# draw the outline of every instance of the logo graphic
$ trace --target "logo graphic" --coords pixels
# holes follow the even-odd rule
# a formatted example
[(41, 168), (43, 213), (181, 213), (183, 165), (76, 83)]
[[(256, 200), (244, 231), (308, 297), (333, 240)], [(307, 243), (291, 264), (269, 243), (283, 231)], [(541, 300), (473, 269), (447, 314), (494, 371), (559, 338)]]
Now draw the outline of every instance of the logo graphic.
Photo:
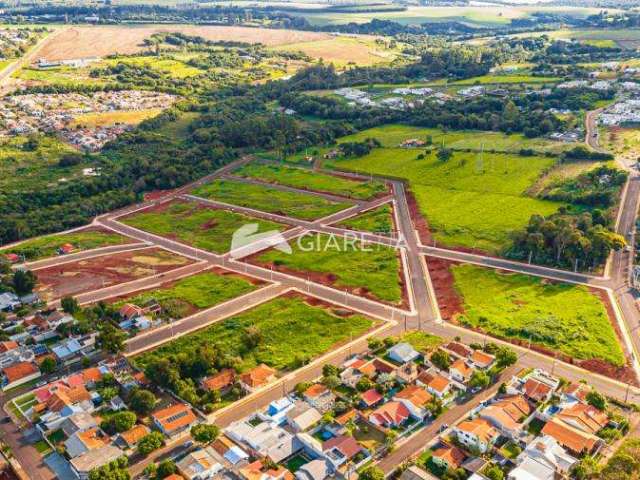
[(273, 247), (281, 252), (288, 254), (292, 254), (292, 249), (280, 232), (276, 230), (272, 230), (264, 232), (258, 232), (259, 226), (257, 223), (250, 223), (242, 226), (234, 232), (232, 238), (230, 256), (235, 259), (241, 258), (270, 247)]

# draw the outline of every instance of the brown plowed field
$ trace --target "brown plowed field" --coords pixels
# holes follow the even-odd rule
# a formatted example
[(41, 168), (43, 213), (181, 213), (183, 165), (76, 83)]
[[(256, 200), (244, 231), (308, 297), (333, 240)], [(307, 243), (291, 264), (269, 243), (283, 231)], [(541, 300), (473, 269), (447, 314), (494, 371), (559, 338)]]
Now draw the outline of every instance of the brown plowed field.
[(129, 54), (136, 53), (149, 49), (143, 45), (143, 40), (155, 33), (168, 32), (179, 32), (187, 35), (200, 36), (208, 40), (217, 41), (223, 40), (253, 43), (261, 43), (268, 46), (274, 46), (331, 39), (332, 37), (326, 33), (231, 26), (160, 25), (145, 25), (141, 26), (77, 26), (69, 28), (44, 45), (37, 56), (51, 61), (91, 57), (102, 57), (114, 54)]
[(45, 268), (34, 271), (38, 278), (37, 290), (43, 298), (48, 301), (70, 295), (75, 295), (134, 280), (175, 269), (193, 262), (188, 259), (159, 248), (150, 248), (96, 257), (90, 259), (67, 263), (52, 267)]

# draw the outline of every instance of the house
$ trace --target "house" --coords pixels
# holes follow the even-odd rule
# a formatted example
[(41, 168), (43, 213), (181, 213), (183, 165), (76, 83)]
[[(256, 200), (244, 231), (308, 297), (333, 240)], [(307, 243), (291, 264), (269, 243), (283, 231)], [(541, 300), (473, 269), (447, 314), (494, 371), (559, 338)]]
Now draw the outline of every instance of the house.
[(466, 458), (465, 453), (460, 449), (454, 446), (445, 445), (436, 449), (432, 454), (432, 459), (435, 464), (445, 469), (455, 470), (459, 468)]
[(406, 384), (414, 382), (417, 378), (419, 374), (418, 365), (414, 362), (409, 362), (405, 364), (398, 367), (395, 372), (395, 377), (398, 382)]
[(219, 372), (202, 380), (201, 385), (204, 390), (211, 391), (218, 391), (222, 393), (228, 392), (235, 382), (236, 378), (236, 372), (232, 369), (224, 369)]
[(562, 393), (561, 398), (564, 403), (575, 403), (577, 402), (586, 403), (586, 398), (588, 393), (592, 390), (590, 386), (586, 384), (582, 383), (571, 383), (564, 389)]
[(351, 388), (355, 388), (357, 384), (364, 375), (364, 374), (359, 368), (367, 364), (367, 361), (356, 357), (356, 358), (351, 359), (344, 363), (342, 372), (340, 373), (340, 377), (341, 383)]
[(5, 259), (10, 263), (17, 263), (21, 261), (21, 257), (17, 254), (13, 253), (8, 253), (4, 255)]
[(405, 470), (404, 470), (400, 476), (400, 480), (430, 480), (438, 478), (432, 475), (416, 465), (412, 465)]
[(72, 253), (76, 248), (70, 243), (66, 243), (58, 247), (57, 252), (60, 255), (64, 255)]
[(66, 437), (70, 437), (77, 432), (82, 432), (98, 426), (94, 417), (87, 412), (81, 411), (66, 418), (62, 423), (61, 427)]
[(11, 311), (20, 306), (21, 304), (20, 300), (19, 300), (18, 296), (11, 292), (5, 292), (0, 295), (0, 311)]
[(364, 450), (362, 446), (350, 435), (339, 435), (325, 441), (322, 445), (322, 449), (324, 453), (330, 460), (334, 466), (336, 468), (345, 463), (354, 459), (358, 454)]
[(232, 465), (236, 465), (248, 459), (249, 455), (226, 436), (222, 435), (215, 440), (211, 446), (216, 452)]
[(556, 418), (575, 428), (590, 434), (596, 434), (601, 430), (608, 425), (609, 421), (607, 414), (590, 405), (586, 405), (581, 403), (578, 403), (564, 409), (556, 415)]
[(297, 437), (274, 423), (264, 421), (260, 422), (256, 417), (246, 419), (235, 422), (228, 426), (225, 431), (226, 435), (242, 447), (246, 447), (252, 455), (260, 457), (268, 457), (276, 463), (295, 454), (302, 449), (302, 444)]
[(321, 384), (314, 384), (307, 389), (303, 394), (303, 399), (322, 413), (326, 412), (332, 408), (335, 402), (336, 397), (327, 387)]
[(287, 420), (287, 413), (294, 408), (294, 402), (288, 397), (283, 397), (273, 401), (269, 404), (266, 412), (258, 415), (261, 419), (273, 422), (278, 425), (283, 425)]
[(425, 387), (428, 392), (442, 400), (450, 391), (451, 387), (450, 380), (439, 374), (425, 371), (420, 374), (416, 380), (417, 385)]
[(277, 466), (277, 468), (270, 468), (264, 465), (261, 460), (256, 460), (256, 461), (243, 467), (238, 469), (238, 473), (241, 478), (245, 480), (293, 480), (294, 478), (292, 474), (285, 468), (281, 466)]
[(275, 380), (277, 371), (274, 369), (264, 364), (261, 364), (240, 376), (240, 384), (243, 389), (249, 393)]
[(404, 364), (415, 360), (420, 357), (420, 353), (415, 350), (409, 343), (402, 342), (397, 344), (390, 348), (387, 352), (388, 357), (395, 362), (399, 364)]
[(369, 421), (374, 424), (386, 428), (395, 428), (400, 426), (409, 419), (410, 413), (407, 407), (402, 403), (398, 401), (391, 401), (379, 407), (369, 415)]
[(300, 432), (304, 431), (319, 422), (322, 418), (322, 414), (314, 407), (305, 402), (297, 401), (292, 409), (288, 410), (286, 414), (287, 422), (295, 431)]
[(19, 362), (2, 369), (2, 389), (5, 390), (27, 383), (41, 376), (41, 372), (35, 364), (30, 362)]
[(127, 408), (127, 406), (124, 401), (119, 397), (121, 396), (116, 395), (116, 396), (112, 398), (109, 402), (109, 406), (111, 410), (116, 411), (118, 411), (123, 410)]
[(164, 435), (171, 436), (189, 428), (195, 423), (197, 419), (191, 408), (184, 404), (176, 404), (157, 411), (151, 415), (154, 424)]
[(68, 438), (64, 443), (68, 455), (72, 458), (80, 456), (90, 451), (98, 449), (108, 444), (108, 438), (99, 427), (94, 427), (84, 431), (78, 431)]
[(449, 371), (451, 378), (459, 382), (464, 383), (468, 382), (472, 375), (474, 370), (470, 367), (467, 364), (464, 359), (458, 359), (452, 363), (449, 368)]
[(69, 463), (74, 473), (75, 473), (79, 480), (87, 480), (91, 471), (109, 463), (119, 458), (124, 453), (118, 448), (111, 445), (106, 445), (104, 446), (90, 451), (80, 456), (71, 459)]
[(130, 303), (126, 303), (120, 308), (119, 313), (120, 317), (124, 320), (130, 321), (138, 317), (142, 316), (144, 312), (142, 308)]
[(372, 408), (376, 406), (382, 402), (384, 398), (375, 388), (371, 388), (361, 394), (360, 400), (360, 404), (362, 408)]
[(524, 396), (531, 401), (535, 403), (539, 403), (547, 401), (550, 399), (553, 392), (552, 388), (546, 384), (539, 381), (533, 378), (528, 378), (524, 384), (522, 388)]
[(488, 421), (481, 418), (474, 418), (476, 419), (463, 421), (454, 427), (452, 431), (460, 443), (470, 448), (476, 449), (481, 453), (487, 452), (498, 438), (500, 434)]
[(418, 420), (423, 421), (430, 413), (426, 405), (427, 404), (432, 401), (433, 397), (430, 393), (423, 388), (416, 385), (409, 385), (395, 395), (394, 400), (401, 402), (407, 407), (412, 417)]
[(604, 443), (600, 438), (590, 433), (585, 432), (570, 425), (556, 418), (553, 418), (545, 424), (541, 432), (543, 434), (554, 438), (561, 446), (565, 448), (574, 455), (579, 456), (586, 454), (591, 454)]
[(525, 398), (521, 395), (513, 395), (497, 401), (480, 411), (480, 417), (486, 419), (506, 436), (515, 439), (519, 437), (524, 422), (532, 412), (532, 409)]
[(495, 356), (491, 355), (480, 350), (474, 350), (470, 357), (468, 357), (472, 365), (476, 368), (483, 370), (489, 369), (495, 362)]
[(295, 472), (295, 480), (323, 480), (330, 476), (331, 472), (326, 461), (321, 459), (315, 459), (305, 464)]
[(13, 341), (3, 341), (1, 342), (0, 343), (0, 354), (2, 354), (10, 352), (18, 348), (19, 346), (17, 342)]
[(516, 460), (517, 467), (510, 472), (508, 476), (509, 480), (528, 480), (532, 478), (537, 478), (541, 480), (554, 480), (558, 476), (563, 476), (569, 473), (578, 460), (567, 453), (563, 447), (552, 437), (548, 436), (543, 436), (537, 438), (527, 446), (525, 450), (519, 454)]
[(212, 448), (208, 448), (200, 449), (189, 453), (181, 460), (176, 463), (177, 470), (182, 476), (189, 480), (202, 480), (214, 478), (224, 467), (216, 460), (215, 454)]
[(126, 448), (134, 448), (141, 439), (150, 433), (150, 429), (146, 426), (142, 424), (137, 424), (128, 430), (119, 434), (118, 442)]

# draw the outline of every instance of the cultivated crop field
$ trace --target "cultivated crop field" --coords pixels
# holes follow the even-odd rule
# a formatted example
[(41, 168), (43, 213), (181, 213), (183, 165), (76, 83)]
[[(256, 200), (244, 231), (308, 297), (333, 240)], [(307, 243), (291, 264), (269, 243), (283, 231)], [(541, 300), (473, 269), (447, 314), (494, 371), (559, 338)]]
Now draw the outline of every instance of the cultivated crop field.
[[(330, 350), (340, 343), (363, 334), (373, 326), (374, 322), (369, 318), (356, 314), (345, 315), (343, 310), (338, 314), (329, 307), (307, 303), (306, 299), (298, 295), (290, 295), (277, 298), (231, 318), (214, 324), (207, 328), (183, 337), (156, 349), (142, 354), (135, 358), (135, 363), (142, 368), (155, 359), (170, 358), (175, 355), (188, 355), (202, 346), (217, 345), (221, 351), (241, 359), (240, 370), (245, 371), (260, 363), (264, 363), (280, 371), (293, 370), (308, 361)], [(247, 327), (256, 327), (261, 334), (262, 339), (256, 348), (248, 350), (243, 342), (244, 332)]]
[(86, 260), (75, 261), (57, 266), (44, 268), (35, 270), (38, 280), (37, 290), (45, 300), (49, 300), (78, 294), (142, 278), (175, 269), (191, 263), (189, 259), (158, 248), (149, 248), (132, 251), (100, 256)]
[(253, 163), (242, 167), (232, 173), (237, 176), (256, 179), (271, 183), (290, 186), (295, 188), (328, 193), (341, 196), (365, 200), (385, 193), (387, 189), (384, 183), (379, 181), (358, 181), (334, 175), (316, 172), (311, 170), (286, 166)]
[(119, 306), (125, 303), (131, 303), (140, 306), (152, 300), (156, 301), (162, 306), (163, 314), (173, 319), (179, 319), (250, 292), (256, 288), (257, 284), (245, 277), (220, 269), (213, 270), (198, 274), (163, 285), (159, 288), (138, 293), (118, 300), (114, 303)]
[(284, 226), (276, 223), (252, 218), (244, 215), (224, 210), (211, 208), (192, 202), (173, 201), (162, 205), (156, 206), (120, 219), (124, 223), (133, 227), (159, 235), (187, 243), (192, 246), (217, 253), (225, 253), (230, 249), (233, 233), (242, 226), (251, 223), (257, 223), (260, 231), (283, 230)]
[(484, 147), (485, 152), (491, 151), (514, 152), (527, 148), (542, 152), (558, 153), (572, 148), (577, 144), (556, 142), (542, 138), (536, 138), (530, 139), (521, 134), (507, 134), (500, 132), (469, 130), (445, 131), (434, 128), (426, 128), (397, 124), (390, 124), (372, 128), (341, 138), (338, 142), (358, 142), (370, 138), (375, 138), (381, 142), (382, 146), (391, 148), (399, 146), (405, 140), (414, 138), (425, 141), (430, 136), (434, 145), (439, 147), (443, 145), (448, 148), (480, 150)]
[(352, 230), (370, 232), (379, 234), (388, 235), (392, 233), (394, 228), (392, 217), (393, 217), (393, 210), (390, 204), (385, 204), (377, 208), (341, 222), (338, 226)]
[(228, 180), (217, 180), (193, 190), (193, 194), (201, 197), (235, 205), (306, 220), (313, 220), (330, 215), (351, 206), (348, 202), (334, 202), (310, 194), (279, 190), (271, 187)]
[(276, 269), (293, 273), (303, 277), (308, 277), (321, 283), (331, 285), (390, 303), (398, 304), (402, 301), (403, 293), (401, 282), (399, 252), (391, 247), (380, 245), (364, 245), (359, 242), (353, 242), (350, 246), (347, 239), (340, 237), (333, 237), (323, 234), (310, 234), (292, 243), (293, 254), (287, 254), (274, 249), (252, 256), (253, 261), (259, 264), (272, 266)]
[(407, 179), (422, 215), (426, 218), (433, 236), (439, 243), (455, 247), (467, 247), (498, 253), (510, 244), (510, 233), (525, 226), (532, 214), (550, 215), (559, 209), (560, 203), (540, 200), (526, 195), (527, 190), (532, 186), (545, 170), (553, 166), (555, 159), (544, 157), (525, 157), (513, 154), (499, 153), (477, 153), (457, 152), (446, 162), (439, 161), (434, 153), (418, 159), (419, 151), (399, 148), (380, 148), (360, 158), (333, 161), (330, 165), (343, 169)]
[(131, 242), (131, 240), (118, 234), (104, 230), (93, 228), (89, 228), (84, 230), (63, 234), (57, 234), (34, 238), (23, 242), (14, 246), (0, 249), (0, 254), (13, 253), (24, 256), (27, 261), (32, 261), (55, 256), (59, 247), (65, 243), (69, 243), (73, 245), (77, 251), (89, 250), (106, 246), (126, 244)]
[(471, 265), (455, 265), (451, 267), (454, 278), (454, 284), (464, 303), (464, 314), (457, 318), (462, 324), (478, 328), (498, 337), (520, 340), (526, 343), (531, 339), (532, 343), (557, 351), (579, 360), (600, 360), (619, 367), (625, 364), (625, 357), (603, 301), (583, 286), (554, 283), (520, 274), (501, 273)]
[(149, 50), (142, 42), (147, 38), (156, 33), (169, 32), (178, 32), (192, 36), (200, 36), (208, 40), (217, 41), (233, 39), (234, 41), (252, 43), (261, 43), (268, 46), (282, 45), (303, 42), (326, 40), (331, 38), (328, 34), (312, 32), (229, 26), (149, 25), (141, 26), (78, 26), (70, 27), (43, 46), (39, 53), (40, 57), (46, 58), (50, 61), (91, 57), (101, 57), (117, 54), (131, 54)]

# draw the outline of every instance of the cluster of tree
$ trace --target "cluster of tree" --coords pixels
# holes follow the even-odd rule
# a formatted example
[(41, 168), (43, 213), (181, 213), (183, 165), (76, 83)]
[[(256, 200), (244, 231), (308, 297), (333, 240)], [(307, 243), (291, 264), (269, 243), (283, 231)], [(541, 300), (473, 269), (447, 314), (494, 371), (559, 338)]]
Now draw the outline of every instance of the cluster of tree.
[(361, 157), (366, 155), (370, 153), (373, 148), (381, 147), (381, 143), (377, 139), (373, 138), (368, 138), (360, 142), (347, 142), (340, 144), (340, 149), (342, 153), (345, 157)]
[(564, 41), (554, 41), (545, 49), (532, 57), (532, 61), (537, 62), (544, 62), (554, 64), (568, 64), (598, 62), (613, 60), (619, 60), (623, 58), (628, 58), (634, 54), (630, 51), (626, 52), (619, 47), (599, 46), (591, 44), (574, 41), (570, 42)]
[(32, 292), (37, 282), (37, 277), (35, 273), (29, 270), (20, 270), (12, 271), (8, 265), (3, 262), (0, 266), (0, 292), (13, 292), (19, 296), (23, 296)]
[(90, 472), (88, 478), (90, 480), (130, 480), (130, 475), (127, 468), (128, 466), (128, 459), (125, 455), (101, 467), (95, 469)]
[(562, 208), (558, 213), (545, 218), (539, 215), (532, 215), (528, 225), (524, 230), (513, 235), (513, 246), (506, 252), (508, 257), (520, 260), (530, 260), (535, 263), (550, 265), (568, 268), (587, 269), (596, 267), (605, 261), (611, 251), (623, 248), (625, 244), (624, 238), (606, 228), (607, 220), (599, 209), (577, 215), (568, 214), (566, 209)]
[(613, 160), (614, 156), (609, 153), (590, 150), (584, 146), (580, 145), (573, 148), (569, 150), (564, 152), (562, 156), (563, 161), (604, 161)]
[(574, 475), (580, 480), (632, 480), (637, 479), (640, 468), (640, 439), (636, 438), (628, 438), (623, 443), (613, 456), (612, 455), (602, 468), (594, 457), (587, 456), (582, 459), (574, 470)]
[[(201, 347), (192, 352), (181, 352), (162, 357), (152, 358), (145, 366), (144, 370), (148, 379), (155, 384), (171, 390), (188, 402), (199, 407), (208, 412), (214, 410), (214, 404), (220, 401), (220, 393), (216, 391), (203, 391), (198, 384), (197, 380), (226, 368), (238, 369), (241, 360), (224, 352), (214, 344), (209, 346)], [(240, 396), (242, 390), (237, 386), (233, 386), (231, 394), (236, 397)], [(252, 341), (251, 335), (247, 335), (248, 341)]]
[(613, 205), (618, 195), (628, 176), (626, 172), (622, 170), (603, 165), (583, 173), (574, 178), (564, 180), (552, 186), (544, 191), (540, 196), (546, 199), (587, 206), (600, 209), (605, 209)]

